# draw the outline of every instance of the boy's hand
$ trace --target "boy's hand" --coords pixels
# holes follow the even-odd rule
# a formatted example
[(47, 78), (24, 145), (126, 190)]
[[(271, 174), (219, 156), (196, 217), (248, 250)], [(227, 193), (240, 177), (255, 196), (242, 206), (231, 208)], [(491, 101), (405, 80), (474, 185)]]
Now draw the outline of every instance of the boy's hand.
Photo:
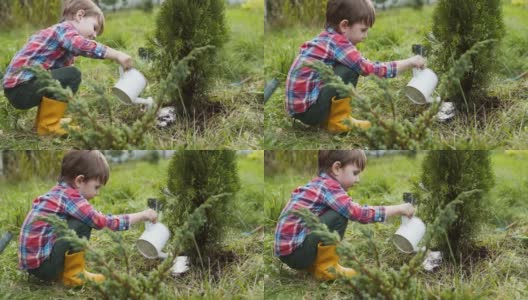
[(425, 60), (422, 56), (418, 55), (415, 55), (415, 56), (405, 59), (397, 61), (396, 62), (397, 69), (397, 73), (399, 73), (407, 70), (413, 68), (419, 68), (421, 69), (425, 67)]
[(118, 51), (117, 57), (116, 59), (118, 63), (122, 66), (124, 70), (127, 70), (133, 67), (133, 62), (132, 57), (120, 51)]
[(414, 68), (420, 68), (420, 69), (424, 68), (425, 64), (425, 59), (420, 55), (415, 55), (409, 59), (411, 63)]
[(149, 222), (156, 223), (157, 221), (157, 212), (150, 208), (142, 212), (144, 220), (147, 221), (151, 221)]
[(107, 52), (106, 50), (105, 58), (113, 60), (117, 62), (122, 66), (124, 70), (127, 70), (133, 67), (133, 62), (132, 57), (131, 57), (125, 53), (114, 49), (109, 47), (107, 47)]
[(400, 214), (406, 216), (411, 219), (415, 212), (415, 209), (413, 205), (409, 203), (405, 203), (400, 205)]

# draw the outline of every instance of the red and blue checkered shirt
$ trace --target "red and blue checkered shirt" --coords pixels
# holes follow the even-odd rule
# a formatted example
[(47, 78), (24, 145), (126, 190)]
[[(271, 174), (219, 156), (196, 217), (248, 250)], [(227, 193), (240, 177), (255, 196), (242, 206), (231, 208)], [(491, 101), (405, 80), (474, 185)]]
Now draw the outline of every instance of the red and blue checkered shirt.
[(80, 194), (78, 190), (73, 188), (64, 182), (61, 182), (44, 195), (40, 196), (33, 201), (32, 207), (25, 220), (21, 228), (19, 239), (19, 267), (26, 270), (38, 268), (43, 261), (50, 255), (56, 239), (56, 235), (53, 230), (52, 226), (48, 223), (41, 221), (36, 221), (37, 217), (42, 217), (50, 215), (55, 215), (62, 219), (73, 218), (77, 219), (89, 226), (96, 229), (101, 229), (106, 227), (112, 230), (127, 230), (130, 225), (129, 215), (104, 215), (94, 209), (85, 197)]
[(309, 67), (301, 67), (305, 64), (315, 61), (322, 61), (327, 65), (333, 67), (338, 63), (346, 66), (363, 76), (374, 74), (380, 77), (391, 78), (397, 76), (397, 66), (396, 62), (376, 63), (371, 62), (362, 56), (355, 46), (347, 39), (345, 35), (338, 33), (330, 27), (329, 27), (312, 40), (305, 43), (301, 46), (300, 52), (294, 61), (289, 71), (286, 83), (286, 110), (290, 116), (307, 111), (309, 107), (315, 103), (318, 97), (323, 84), (315, 70)]
[(3, 80), (3, 84), (4, 88), (12, 88), (33, 78), (35, 74), (26, 70), (21, 72), (21, 67), (28, 66), (41, 65), (45, 70), (55, 69), (73, 65), (75, 56), (82, 56), (103, 59), (107, 51), (107, 47), (92, 40), (84, 38), (70, 22), (65, 21), (42, 30), (33, 35), (25, 46), (14, 56), (9, 65)]
[(385, 207), (381, 206), (362, 206), (353, 202), (351, 198), (343, 188), (339, 182), (326, 173), (322, 173), (306, 185), (293, 190), (291, 198), (283, 210), (279, 218), (275, 233), (275, 256), (285, 256), (291, 254), (297, 247), (301, 245), (306, 237), (310, 232), (301, 219), (289, 213), (291, 211), (306, 208), (319, 217), (331, 209), (350, 220), (357, 221), (361, 223), (382, 222), (385, 220)]

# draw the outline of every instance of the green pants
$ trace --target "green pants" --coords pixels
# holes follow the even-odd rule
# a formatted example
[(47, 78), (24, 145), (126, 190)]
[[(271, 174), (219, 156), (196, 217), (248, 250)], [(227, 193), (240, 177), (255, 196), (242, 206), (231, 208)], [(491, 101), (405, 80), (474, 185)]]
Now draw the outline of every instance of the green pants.
[[(28, 270), (28, 272), (41, 280), (52, 281), (59, 279), (59, 275), (63, 272), (65, 256), (66, 252), (74, 253), (80, 251), (80, 249), (74, 249), (69, 242), (62, 240), (56, 240), (49, 257), (44, 261), (41, 264), (38, 268)], [(89, 240), (90, 238), (92, 228), (78, 220), (73, 218), (68, 220), (68, 227), (76, 232), (79, 237), (83, 237)]]
[[(323, 123), (328, 117), (331, 105), (331, 101), (333, 97), (344, 97), (347, 95), (340, 95), (336, 89), (325, 85), (320, 92), (316, 102), (309, 107), (305, 112), (293, 115), (294, 118), (299, 120), (306, 124), (313, 126)], [(356, 87), (359, 77), (359, 73), (341, 64), (337, 64), (334, 68), (334, 73), (342, 79), (345, 84), (351, 83)]]
[[(279, 257), (280, 260), (291, 268), (300, 270), (302, 269), (306, 269), (313, 264), (317, 255), (318, 244), (322, 239), (314, 234), (310, 233), (306, 237), (302, 244), (289, 255)], [(342, 240), (348, 223), (348, 219), (330, 208), (329, 210), (319, 217), (320, 222), (326, 224), (331, 232), (337, 231)]]
[[(39, 105), (42, 98), (44, 96), (57, 100), (53, 94), (38, 91), (45, 86), (36, 83), (36, 78), (32, 78), (31, 80), (11, 88), (5, 89), (4, 94), (13, 106), (18, 109), (28, 109)], [(70, 66), (51, 70), (51, 74), (54, 79), (58, 80), (63, 88), (69, 87), (75, 94), (79, 88), (81, 81), (81, 72), (76, 67)]]

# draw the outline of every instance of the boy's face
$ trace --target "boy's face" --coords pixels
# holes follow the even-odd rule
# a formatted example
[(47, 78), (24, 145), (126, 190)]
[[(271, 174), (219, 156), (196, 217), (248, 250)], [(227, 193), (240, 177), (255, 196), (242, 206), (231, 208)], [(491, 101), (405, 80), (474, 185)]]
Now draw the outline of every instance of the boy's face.
[[(345, 20), (341, 22), (340, 26), (341, 31), (347, 38), (351, 43), (355, 45), (361, 42), (365, 39), (367, 38), (369, 27), (365, 24), (361, 22), (357, 22), (351, 25), (348, 25), (348, 21)], [(347, 22), (344, 25), (343, 22)]]
[(74, 23), (76, 28), (82, 36), (88, 39), (94, 40), (97, 36), (97, 32), (99, 32), (100, 26), (98, 18), (95, 16), (84, 16), (84, 11), (80, 10), (75, 17), (75, 23)]
[[(76, 184), (79, 191), (87, 200), (89, 200), (93, 198), (98, 194), (99, 190), (102, 185), (99, 181), (98, 179), (94, 179), (86, 180), (85, 181), (84, 178), (79, 181), (76, 180)], [(79, 177), (83, 175), (78, 176)]]
[(335, 178), (342, 186), (345, 190), (351, 187), (360, 181), (360, 176), (361, 170), (354, 164), (346, 164), (348, 165), (336, 167), (334, 166), (332, 167)]

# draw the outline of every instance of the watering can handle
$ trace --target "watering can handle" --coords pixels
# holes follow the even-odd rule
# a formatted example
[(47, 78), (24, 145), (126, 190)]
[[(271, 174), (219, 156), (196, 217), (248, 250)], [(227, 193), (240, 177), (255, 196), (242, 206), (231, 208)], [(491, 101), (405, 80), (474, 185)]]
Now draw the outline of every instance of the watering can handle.
[(415, 204), (415, 199), (412, 193), (408, 192), (405, 192), (403, 195), (403, 199), (405, 203), (409, 203), (414, 206)]
[(420, 70), (421, 69), (415, 68), (412, 69), (413, 77), (417, 77)]
[(145, 230), (148, 231), (149, 231), (153, 223), (149, 222), (151, 221), (146, 221), (145, 224)]
[(119, 66), (119, 72), (120, 78), (122, 78), (124, 74), (124, 71), (122, 67), (123, 66)]
[[(413, 194), (409, 192), (405, 192), (403, 195), (403, 199), (405, 203), (409, 203), (414, 206), (415, 204), (415, 199)], [(402, 216), (402, 224), (406, 224), (410, 220), (408, 217), (404, 216)]]

